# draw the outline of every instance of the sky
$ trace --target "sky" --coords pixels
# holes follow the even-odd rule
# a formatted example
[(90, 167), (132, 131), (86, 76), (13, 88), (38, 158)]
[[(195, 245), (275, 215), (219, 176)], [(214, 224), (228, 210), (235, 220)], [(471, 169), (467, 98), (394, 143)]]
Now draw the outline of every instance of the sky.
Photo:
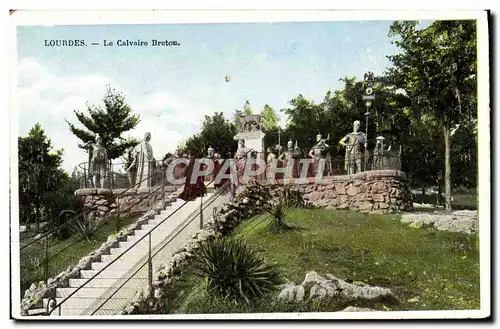
[[(327, 91), (343, 88), (339, 78), (347, 76), (362, 79), (363, 73), (369, 70), (379, 76), (390, 64), (386, 56), (398, 52), (387, 35), (392, 21), (326, 22), (152, 24), (132, 25), (44, 26), (23, 26), (17, 28), (18, 56), (18, 135), (25, 135), (37, 122), (41, 124), (55, 149), (64, 149), (63, 168), (69, 172), (78, 164), (87, 160), (87, 154), (76, 145), (81, 141), (69, 131), (67, 120), (81, 127), (74, 114), (74, 110), (86, 111), (86, 104), (101, 105), (107, 84), (123, 93), (127, 102), (142, 119), (137, 127), (130, 131), (130, 136), (142, 139), (146, 131), (152, 133), (151, 144), (156, 158), (161, 159), (166, 152), (172, 152), (181, 141), (198, 132), (205, 116), (222, 110), (228, 118), (249, 99), (253, 112), (260, 112), (266, 103), (275, 109), (283, 124), (286, 120), (279, 111), (287, 107), (290, 100), (299, 94), (320, 103)], [(103, 47), (103, 40), (115, 42), (123, 40), (174, 40), (181, 46), (171, 47)], [(86, 40), (86, 47), (45, 47), (45, 40), (63, 40)], [(230, 76), (230, 82), (225, 82), (225, 76)], [(100, 46), (91, 46), (92, 41)]]

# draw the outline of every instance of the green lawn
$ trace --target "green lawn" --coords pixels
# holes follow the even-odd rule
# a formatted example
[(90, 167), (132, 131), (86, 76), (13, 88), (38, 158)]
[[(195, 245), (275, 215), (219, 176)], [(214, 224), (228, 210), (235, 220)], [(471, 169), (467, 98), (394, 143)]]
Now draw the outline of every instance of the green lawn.
[[(270, 232), (267, 227), (270, 218), (267, 214), (259, 215), (241, 224), (233, 233), (234, 237), (242, 239), (259, 252), (262, 257), (278, 266), (286, 280), (301, 283), (307, 271), (317, 271), (321, 276), (329, 272), (340, 278), (391, 288), (399, 302), (386, 304), (390, 310), (441, 310), (476, 309), (480, 308), (479, 285), (479, 258), (477, 238), (458, 233), (436, 231), (431, 228), (413, 229), (399, 223), (397, 215), (371, 215), (348, 211), (338, 211), (323, 209), (293, 209), (288, 212), (287, 221), (295, 229), (278, 234)], [(266, 299), (252, 306), (233, 305), (229, 301), (211, 300), (201, 288), (201, 280), (190, 274), (189, 269), (167, 298), (166, 312), (176, 313), (231, 312), (265, 312), (278, 311), (339, 310), (339, 305), (328, 305), (278, 306), (276, 310)], [(371, 308), (386, 309), (380, 304), (370, 304)]]
[[(103, 221), (94, 237), (89, 241), (76, 235), (64, 240), (53, 239), (49, 239), (49, 249), (48, 247), (49, 260), (48, 277), (53, 277), (69, 267), (77, 264), (79, 260), (94, 250), (100, 247), (101, 244), (106, 241), (109, 235), (117, 232), (116, 218)], [(20, 276), (21, 280), (21, 294), (24, 295), (24, 291), (29, 288), (32, 283), (46, 280), (45, 273), (45, 240), (41, 238), (41, 241), (33, 244), (21, 250), (21, 258), (20, 262), (21, 268)], [(141, 215), (136, 215), (120, 219), (120, 227), (123, 227), (136, 221)], [(23, 245), (28, 243), (33, 239), (24, 239)]]

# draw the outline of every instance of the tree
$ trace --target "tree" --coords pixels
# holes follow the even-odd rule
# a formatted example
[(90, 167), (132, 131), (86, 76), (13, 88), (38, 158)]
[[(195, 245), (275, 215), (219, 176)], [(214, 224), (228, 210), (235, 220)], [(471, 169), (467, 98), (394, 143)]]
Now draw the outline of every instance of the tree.
[(464, 125), (469, 122), (474, 122), (476, 114), (476, 28), (474, 20), (464, 20), (460, 21), (437, 21), (425, 29), (417, 29), (417, 22), (413, 21), (402, 22), (398, 21), (393, 23), (390, 28), (389, 36), (395, 39), (393, 43), (400, 48), (401, 52), (388, 57), (394, 65), (387, 72), (388, 77), (397, 88), (402, 88), (411, 102), (411, 110), (414, 117), (419, 118), (424, 114), (429, 116), (439, 124), (443, 135), (445, 166), (444, 170), (445, 192), (445, 208), (451, 211), (451, 165), (450, 158), (452, 130), (457, 126)]
[[(307, 99), (300, 94), (289, 102), (292, 107), (280, 110), (288, 116), (289, 122), (286, 128), (287, 131), (281, 136), (288, 139), (291, 138), (298, 141), (299, 147), (310, 147), (315, 143), (316, 135), (326, 129), (325, 120), (325, 111), (323, 107)], [(281, 140), (287, 142), (282, 137)]]
[(224, 116), (222, 112), (217, 112), (212, 116), (206, 116), (202, 125), (200, 133), (192, 136), (186, 141), (184, 149), (188, 153), (194, 156), (198, 157), (206, 155), (208, 147), (212, 147), (218, 153), (225, 157), (235, 152), (236, 148), (236, 142), (234, 141), (234, 137), (237, 133), (235, 125), (227, 120)]
[(126, 138), (122, 137), (122, 133), (130, 130), (136, 127), (139, 122), (139, 115), (133, 115), (130, 106), (126, 104), (124, 95), (107, 85), (107, 90), (103, 99), (104, 107), (94, 106), (87, 105), (88, 115), (75, 109), (74, 112), (78, 120), (87, 129), (81, 129), (66, 120), (72, 133), (80, 139), (84, 144), (78, 145), (83, 148), (85, 144), (96, 142), (96, 135), (102, 136), (103, 144), (107, 151), (109, 159), (114, 159), (123, 155), (127, 150), (136, 146), (140, 142), (133, 138)]
[(78, 187), (78, 182), (71, 180), (71, 177), (61, 169), (63, 150), (52, 150), (51, 142), (45, 134), (45, 132), (38, 122), (29, 132), (27, 136), (22, 136), (18, 138), (19, 182), (19, 197), (20, 223), (36, 223), (38, 229), (41, 221), (54, 220), (59, 216), (59, 212), (66, 208), (75, 208), (75, 202), (74, 192)]
[(263, 111), (260, 113), (262, 121), (263, 129), (267, 131), (276, 130), (278, 127), (278, 119), (276, 113), (272, 107), (265, 103)]

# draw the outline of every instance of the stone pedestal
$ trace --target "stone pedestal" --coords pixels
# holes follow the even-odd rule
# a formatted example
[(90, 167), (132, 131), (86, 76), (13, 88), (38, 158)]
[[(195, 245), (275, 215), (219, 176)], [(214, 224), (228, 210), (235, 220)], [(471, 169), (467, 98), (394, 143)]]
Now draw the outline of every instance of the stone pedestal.
[[(234, 136), (234, 140), (245, 140), (245, 146), (256, 151), (257, 153), (257, 158), (265, 162), (265, 156), (264, 141), (265, 133), (259, 130), (260, 131), (255, 131), (241, 132)], [(258, 176), (258, 180), (265, 180), (265, 172)]]

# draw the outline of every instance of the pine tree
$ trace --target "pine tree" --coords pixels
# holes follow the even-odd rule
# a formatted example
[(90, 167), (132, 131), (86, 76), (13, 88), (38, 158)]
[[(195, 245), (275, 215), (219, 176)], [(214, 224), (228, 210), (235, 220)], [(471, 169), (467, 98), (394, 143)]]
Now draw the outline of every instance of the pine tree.
[(107, 151), (109, 159), (115, 159), (125, 154), (127, 150), (138, 145), (139, 141), (134, 138), (127, 138), (121, 137), (122, 133), (130, 130), (136, 127), (140, 120), (138, 114), (132, 114), (132, 109), (125, 101), (123, 94), (113, 89), (108, 84), (106, 93), (103, 99), (104, 107), (87, 105), (88, 114), (75, 110), (74, 112), (78, 120), (86, 129), (77, 128), (74, 124), (67, 121), (71, 132), (84, 143), (78, 146), (84, 149), (88, 143), (94, 143), (97, 135), (102, 136), (103, 144)]

